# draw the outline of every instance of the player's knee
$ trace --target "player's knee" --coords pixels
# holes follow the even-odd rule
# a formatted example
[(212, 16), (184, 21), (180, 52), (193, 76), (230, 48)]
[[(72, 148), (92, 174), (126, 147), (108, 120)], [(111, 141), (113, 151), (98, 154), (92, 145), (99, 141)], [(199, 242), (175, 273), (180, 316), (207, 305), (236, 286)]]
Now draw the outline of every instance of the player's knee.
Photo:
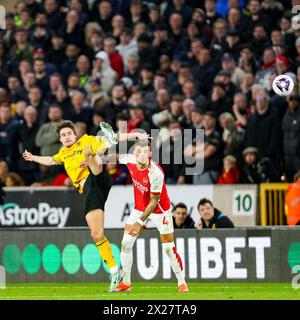
[(131, 250), (135, 241), (135, 238), (131, 236), (125, 235), (127, 236), (124, 236), (121, 243), (121, 247), (123, 252), (127, 252)]
[(94, 242), (99, 242), (103, 240), (105, 236), (104, 237), (104, 232), (100, 231), (96, 230), (98, 231), (91, 230), (91, 236)]
[(162, 246), (163, 246), (163, 250), (164, 250), (167, 256), (170, 256), (172, 252), (174, 244), (169, 242), (167, 243), (163, 243)]

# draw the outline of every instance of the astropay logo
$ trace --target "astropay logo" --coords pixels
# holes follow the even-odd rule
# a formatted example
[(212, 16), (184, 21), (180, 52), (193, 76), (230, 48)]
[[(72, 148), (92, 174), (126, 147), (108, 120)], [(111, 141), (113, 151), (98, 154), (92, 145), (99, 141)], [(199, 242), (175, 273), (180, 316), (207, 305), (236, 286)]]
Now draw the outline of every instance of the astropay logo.
[(39, 203), (37, 207), (25, 208), (20, 207), (17, 203), (8, 203), (0, 207), (0, 226), (49, 226), (47, 225), (54, 226), (60, 228), (64, 227), (67, 221), (70, 211), (69, 207), (61, 208), (63, 207), (52, 207), (47, 203), (43, 202)]

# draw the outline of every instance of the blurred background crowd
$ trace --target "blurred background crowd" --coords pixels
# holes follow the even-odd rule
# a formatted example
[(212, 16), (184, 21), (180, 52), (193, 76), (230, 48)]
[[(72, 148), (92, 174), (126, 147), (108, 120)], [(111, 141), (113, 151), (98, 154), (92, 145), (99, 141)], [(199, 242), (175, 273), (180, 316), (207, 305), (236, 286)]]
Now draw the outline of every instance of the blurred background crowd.
[[(223, 184), (292, 181), (294, 175), (300, 168), (300, 29), (294, 27), (291, 7), (300, 4), (298, 0), (286, 1), (260, 0), (240, 1), (206, 0), (202, 1), (174, 0), (163, 1), (115, 0), (18, 0), (13, 10), (6, 13), (6, 29), (0, 33), (0, 179), (5, 186), (38, 185), (60, 186), (71, 184), (62, 167), (57, 166), (48, 168), (23, 160), (21, 154), (26, 149), (36, 155), (51, 156), (58, 152), (60, 143), (55, 133), (55, 125), (63, 119), (74, 121), (78, 136), (97, 133), (100, 121), (107, 121), (116, 130), (132, 131), (142, 129), (150, 133), (151, 129), (160, 129), (160, 138), (155, 148), (174, 154), (177, 142), (183, 129), (205, 129), (205, 143), (195, 141), (182, 149), (182, 155), (195, 158), (201, 148), (204, 155), (204, 173), (192, 176), (186, 175), (187, 163), (162, 165), (166, 174), (166, 182), (172, 184)], [(289, 74), (295, 82), (295, 91), (287, 98), (276, 96), (272, 89), (272, 81), (278, 74)], [(115, 184), (131, 183), (125, 167), (111, 164), (107, 168)], [(123, 129), (124, 120), (128, 125)]]

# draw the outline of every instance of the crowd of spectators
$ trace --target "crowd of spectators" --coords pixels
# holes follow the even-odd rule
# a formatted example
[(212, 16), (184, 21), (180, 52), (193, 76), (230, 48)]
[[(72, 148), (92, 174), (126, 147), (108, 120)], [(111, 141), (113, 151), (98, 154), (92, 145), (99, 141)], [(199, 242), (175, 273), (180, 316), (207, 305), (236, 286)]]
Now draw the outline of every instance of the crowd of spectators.
[[(192, 176), (186, 174), (186, 164), (171, 163), (163, 166), (166, 173), (166, 182), (174, 184), (251, 183), (290, 181), (300, 165), (300, 28), (292, 29), (293, 15), (290, 8), (300, 4), (299, 0), (286, 1), (260, 0), (243, 1), (233, 0), (226, 1), (206, 0), (202, 1), (176, 0), (161, 1), (117, 0), (17, 0), (13, 11), (6, 13), (6, 29), (0, 33), (0, 180), (7, 186), (32, 185), (71, 185), (61, 166), (46, 168), (23, 160), (21, 154), (26, 149), (36, 155), (52, 156), (61, 148), (54, 126), (62, 119), (74, 121), (79, 136), (97, 133), (100, 121), (107, 121), (117, 130), (121, 130), (123, 121), (127, 121), (126, 131), (142, 129), (149, 133), (152, 128), (160, 129), (156, 149), (175, 153), (175, 146), (183, 129), (204, 129), (205, 141), (195, 141), (181, 149), (184, 156), (193, 157), (202, 149), (204, 156), (204, 173)], [(277, 96), (272, 89), (272, 81), (279, 74), (289, 74), (296, 84), (294, 93), (288, 98)], [(127, 170), (112, 164), (108, 168), (115, 184), (130, 184)]]

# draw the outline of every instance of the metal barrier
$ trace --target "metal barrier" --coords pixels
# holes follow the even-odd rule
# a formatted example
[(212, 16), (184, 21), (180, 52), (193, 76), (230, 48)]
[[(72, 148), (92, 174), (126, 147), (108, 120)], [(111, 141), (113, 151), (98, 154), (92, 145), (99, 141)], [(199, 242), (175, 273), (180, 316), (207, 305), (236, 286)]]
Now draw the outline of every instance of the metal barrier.
[(288, 187), (289, 183), (261, 183), (260, 186), (260, 206), (261, 224), (262, 226), (279, 225), (286, 225), (285, 201), (285, 197)]

